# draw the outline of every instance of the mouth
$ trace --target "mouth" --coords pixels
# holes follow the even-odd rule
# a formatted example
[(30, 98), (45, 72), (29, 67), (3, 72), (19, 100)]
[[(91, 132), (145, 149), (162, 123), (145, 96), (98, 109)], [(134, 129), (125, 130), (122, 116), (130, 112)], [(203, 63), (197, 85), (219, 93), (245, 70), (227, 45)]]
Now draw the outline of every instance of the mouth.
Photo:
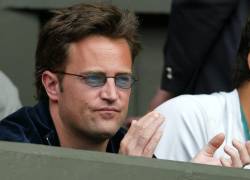
[(119, 109), (110, 107), (103, 107), (105, 108), (100, 108), (95, 110), (100, 116), (101, 117), (103, 118), (101, 119), (110, 120), (116, 118), (118, 114), (120, 114), (121, 111)]
[(96, 111), (105, 112), (119, 112), (121, 111), (117, 108), (108, 107), (104, 107), (102, 108), (96, 109)]

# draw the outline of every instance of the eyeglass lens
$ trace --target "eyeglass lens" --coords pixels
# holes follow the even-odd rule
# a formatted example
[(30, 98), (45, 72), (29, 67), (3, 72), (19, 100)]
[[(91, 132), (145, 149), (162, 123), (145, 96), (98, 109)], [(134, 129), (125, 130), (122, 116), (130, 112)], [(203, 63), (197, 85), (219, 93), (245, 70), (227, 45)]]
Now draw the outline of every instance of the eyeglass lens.
[(84, 76), (85, 83), (93, 87), (97, 87), (102, 86), (106, 83), (107, 79), (108, 78), (114, 78), (116, 86), (120, 88), (127, 89), (131, 87), (134, 81), (133, 76), (129, 74), (125, 74), (117, 75), (114, 77), (108, 77), (104, 75), (105, 74), (89, 74)]

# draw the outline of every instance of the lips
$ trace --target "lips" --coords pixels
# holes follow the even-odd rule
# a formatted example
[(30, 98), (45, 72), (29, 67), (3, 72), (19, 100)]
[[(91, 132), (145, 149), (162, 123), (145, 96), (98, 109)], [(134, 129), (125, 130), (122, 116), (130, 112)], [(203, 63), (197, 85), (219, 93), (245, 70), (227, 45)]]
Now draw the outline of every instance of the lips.
[(104, 108), (99, 108), (94, 111), (97, 112), (102, 119), (108, 120), (115, 119), (113, 118), (117, 117), (117, 115), (121, 113), (121, 110), (117, 108), (109, 107), (102, 107)]
[(119, 112), (121, 111), (117, 108), (111, 107), (102, 107), (104, 108), (99, 108), (94, 111), (99, 111), (112, 112)]

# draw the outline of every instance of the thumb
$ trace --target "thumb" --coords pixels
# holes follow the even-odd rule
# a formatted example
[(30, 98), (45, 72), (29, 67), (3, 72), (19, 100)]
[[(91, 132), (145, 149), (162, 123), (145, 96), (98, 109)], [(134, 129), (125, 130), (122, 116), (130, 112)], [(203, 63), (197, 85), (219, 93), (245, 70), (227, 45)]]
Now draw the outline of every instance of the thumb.
[(247, 141), (245, 145), (249, 155), (250, 155), (250, 141)]
[(213, 157), (214, 154), (219, 147), (223, 144), (225, 137), (226, 136), (222, 133), (220, 133), (218, 134), (212, 138), (204, 148), (203, 151), (204, 153), (211, 157)]

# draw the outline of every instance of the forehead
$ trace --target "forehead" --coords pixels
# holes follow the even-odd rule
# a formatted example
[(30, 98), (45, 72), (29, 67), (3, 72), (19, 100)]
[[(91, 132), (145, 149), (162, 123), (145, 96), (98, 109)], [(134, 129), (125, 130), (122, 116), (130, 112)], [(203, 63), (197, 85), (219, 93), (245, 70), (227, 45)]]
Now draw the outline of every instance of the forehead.
[(126, 40), (121, 38), (119, 39), (114, 39), (102, 36), (90, 36), (79, 41), (71, 44), (69, 48), (68, 62), (66, 68), (67, 70), (76, 71), (86, 72), (91, 71), (101, 71), (110, 73), (123, 72), (131, 72), (132, 66), (132, 61), (130, 49), (128, 44)]

